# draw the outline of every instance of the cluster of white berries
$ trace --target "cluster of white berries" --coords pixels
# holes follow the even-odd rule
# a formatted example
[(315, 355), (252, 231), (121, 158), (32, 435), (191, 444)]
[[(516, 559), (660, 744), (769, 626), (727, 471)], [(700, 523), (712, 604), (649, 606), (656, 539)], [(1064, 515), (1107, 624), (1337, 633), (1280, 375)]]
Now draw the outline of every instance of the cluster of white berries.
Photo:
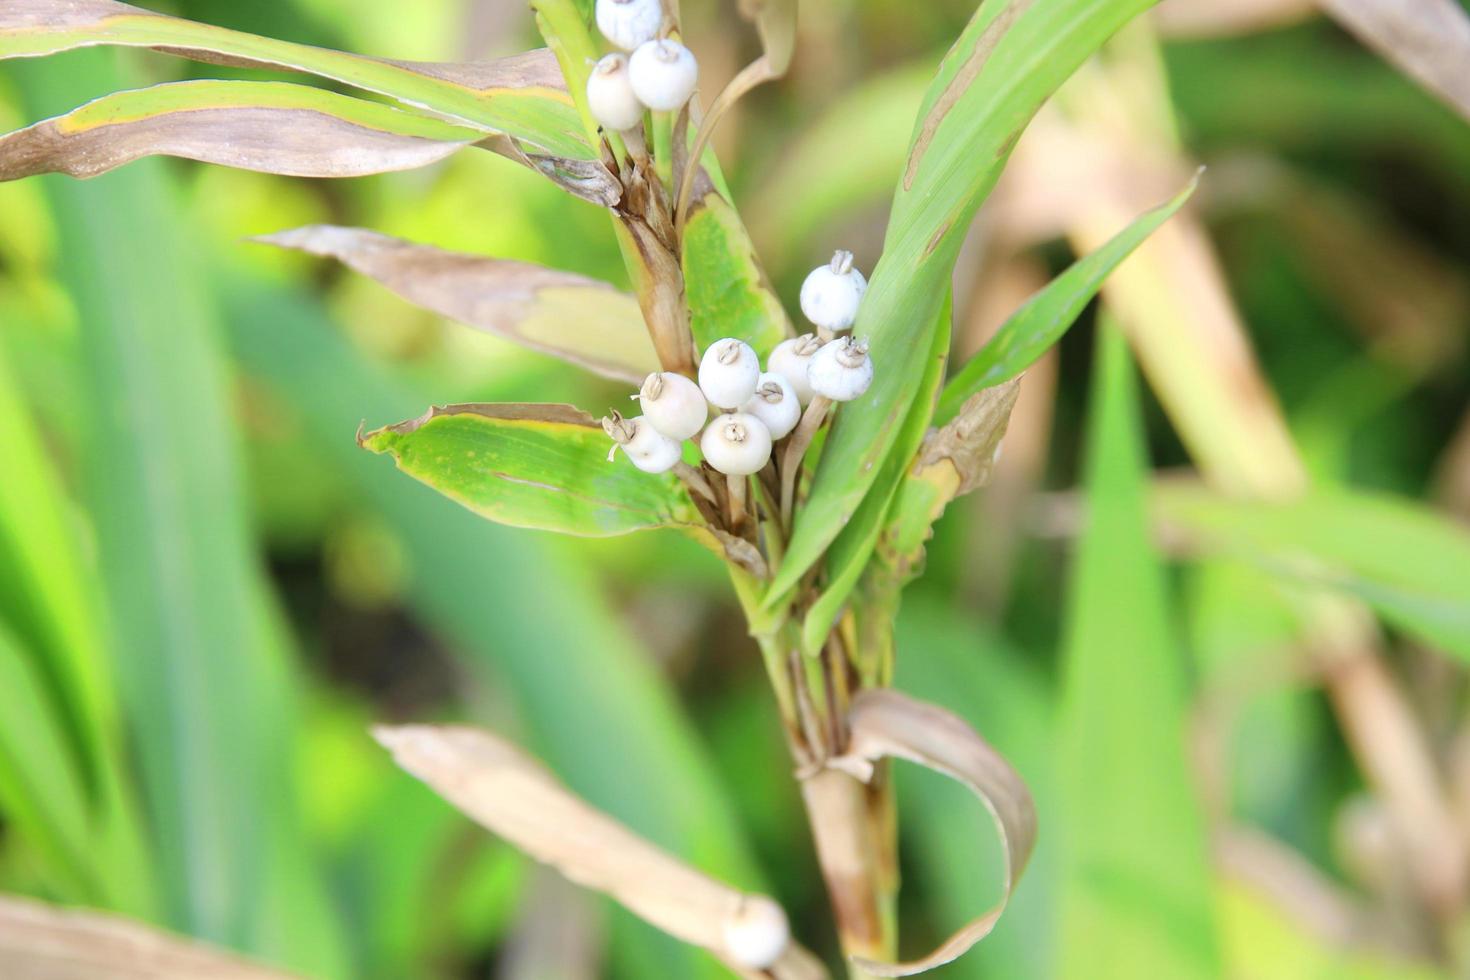
[(588, 106), (595, 120), (607, 130), (622, 132), (640, 126), (645, 109), (672, 111), (680, 109), (691, 98), (697, 82), (698, 67), (692, 52), (675, 40), (659, 37), (665, 19), (661, 0), (596, 0), (596, 21), (599, 29), (611, 44), (623, 50), (605, 55), (594, 67), (587, 81)]
[(866, 343), (847, 335), (833, 335), (852, 326), (867, 282), (852, 265), (852, 253), (837, 252), (831, 263), (811, 272), (802, 289), (802, 309), (822, 335), (808, 333), (782, 342), (771, 352), (763, 373), (755, 350), (737, 338), (726, 338), (709, 345), (700, 360), (697, 383), (677, 373), (661, 372), (649, 375), (637, 396), (643, 415), (629, 420), (615, 412), (603, 421), (604, 429), (635, 465), (648, 472), (666, 472), (682, 460), (681, 441), (699, 436), (700, 453), (714, 470), (734, 477), (758, 473), (770, 459), (773, 443), (794, 432), (806, 407), (819, 398), (832, 402), (852, 401), (866, 392), (875, 374)]

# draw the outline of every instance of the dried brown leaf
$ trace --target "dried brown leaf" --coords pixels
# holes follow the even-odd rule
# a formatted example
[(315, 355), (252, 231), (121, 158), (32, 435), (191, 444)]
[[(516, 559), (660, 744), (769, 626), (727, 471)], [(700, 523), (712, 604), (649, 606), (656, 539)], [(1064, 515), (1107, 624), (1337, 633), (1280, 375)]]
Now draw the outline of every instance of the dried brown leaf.
[(994, 467), (1019, 391), (1021, 376), (998, 386), (983, 389), (965, 401), (958, 415), (946, 425), (929, 433), (921, 448), (916, 469), (920, 474), (932, 467), (948, 467), (953, 469), (956, 481), (953, 497), (960, 496), (986, 484)]
[(36, 901), (0, 895), (0, 974), (7, 980), (174, 980), (289, 980), (289, 975), (247, 962), (236, 955), (109, 914), (56, 907)]
[(1367, 45), (1468, 119), (1470, 115), (1470, 15), (1453, 0), (1319, 0), (1324, 9)]
[(616, 380), (639, 383), (659, 366), (636, 301), (602, 282), (575, 274), (519, 262), (450, 252), (361, 229), (316, 224), (263, 237), (257, 241), (333, 258), (380, 282), (409, 302)]
[(873, 776), (875, 762), (886, 757), (911, 761), (962, 783), (982, 800), (993, 817), (1004, 846), (1006, 867), (1003, 896), (997, 905), (969, 922), (931, 953), (919, 959), (897, 963), (882, 963), (859, 959), (854, 962), (862, 970), (877, 976), (898, 977), (922, 973), (955, 960), (992, 930), (1003, 911), (1034, 847), (1037, 825), (1034, 802), (1024, 782), (1004, 758), (960, 718), (943, 709), (890, 689), (869, 689), (856, 696), (849, 714), (850, 742), (848, 753), (827, 763), (865, 781)]
[(261, 172), (303, 177), (340, 178), (411, 169), (437, 162), (482, 138), (477, 132), (391, 107), (284, 82), (188, 81), (106, 96), (73, 112), (0, 137), (0, 180), (13, 180), (54, 171), (81, 178), (92, 177), (148, 155), (167, 155)]
[(827, 973), (811, 954), (792, 941), (768, 973), (739, 968), (730, 961), (725, 949), (725, 933), (747, 902), (770, 900), (743, 893), (688, 866), (570, 793), (547, 769), (509, 743), (487, 732), (463, 727), (418, 726), (379, 726), (373, 732), (400, 765), (474, 820), (582, 886), (605, 893), (653, 925), (679, 939), (711, 951), (744, 978), (774, 977), (778, 980), (821, 980)]
[(1222, 3), (1218, 0), (1165, 0), (1154, 9), (1152, 16), (1161, 33), (1172, 38), (1197, 38), (1233, 36), (1261, 32), (1282, 27), (1316, 15), (1320, 9), (1317, 0), (1230, 0)]

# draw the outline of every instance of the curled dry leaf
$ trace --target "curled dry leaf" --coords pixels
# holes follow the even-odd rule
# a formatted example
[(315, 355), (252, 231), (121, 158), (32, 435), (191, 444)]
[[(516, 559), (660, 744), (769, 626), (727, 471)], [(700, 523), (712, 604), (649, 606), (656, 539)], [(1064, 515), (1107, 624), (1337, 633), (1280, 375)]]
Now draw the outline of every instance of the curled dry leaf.
[(526, 263), (450, 252), (365, 230), (327, 225), (314, 225), (261, 237), (257, 241), (339, 260), (356, 271), (378, 281), (411, 303), (538, 351), (549, 354), (615, 380), (638, 383), (659, 366), (636, 300), (597, 280)]
[(481, 133), (428, 116), (311, 87), (281, 82), (227, 81), (185, 81), (104, 96), (69, 113), (0, 137), (0, 180), (13, 180), (54, 171), (81, 178), (92, 177), (147, 155), (168, 155), (255, 171), (303, 177), (348, 177), (410, 169), (432, 164), (481, 139)]
[(770, 971), (753, 971), (735, 966), (724, 951), (724, 937), (746, 902), (756, 899), (691, 868), (569, 792), (542, 765), (507, 742), (487, 732), (463, 727), (419, 726), (379, 727), (373, 733), (403, 767), (477, 822), (584, 887), (607, 894), (656, 927), (681, 940), (711, 951), (742, 977), (774, 977), (778, 980), (821, 980), (827, 973), (811, 954), (792, 941)]
[[(1021, 377), (1017, 377), (999, 386), (982, 389), (964, 402), (957, 416), (941, 428), (930, 432), (926, 438), (913, 471), (914, 477), (933, 480), (953, 489), (949, 495), (951, 499), (983, 486), (988, 481), (998, 455), (1018, 395)], [(940, 467), (945, 471), (943, 476), (938, 475)]]
[(856, 696), (849, 714), (850, 740), (848, 753), (827, 763), (865, 781), (872, 777), (875, 762), (886, 757), (908, 760), (963, 783), (985, 803), (1001, 835), (1005, 853), (1005, 881), (1001, 901), (993, 908), (974, 918), (930, 954), (912, 961), (889, 964), (858, 959), (855, 965), (871, 974), (886, 977), (910, 976), (933, 969), (959, 957), (995, 927), (1036, 843), (1037, 821), (1033, 798), (1021, 778), (1003, 757), (961, 719), (945, 710), (890, 689), (869, 689)]
[(1465, 117), (1470, 120), (1470, 26), (1470, 14), (1454, 0), (1319, 0), (1323, 8), (1362, 41)]
[(250, 963), (232, 954), (112, 915), (60, 908), (27, 899), (0, 895), (0, 967), (6, 980), (95, 980), (101, 976), (121, 980), (197, 980), (203, 976), (215, 980), (290, 980), (287, 974)]

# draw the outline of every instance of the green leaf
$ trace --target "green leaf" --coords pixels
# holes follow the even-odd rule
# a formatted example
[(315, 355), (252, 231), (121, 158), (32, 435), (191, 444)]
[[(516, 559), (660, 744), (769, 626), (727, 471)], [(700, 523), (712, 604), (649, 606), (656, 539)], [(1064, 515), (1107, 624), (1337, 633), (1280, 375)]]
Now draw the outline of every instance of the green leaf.
[[(882, 256), (875, 269), (853, 332), (869, 339), (877, 375), (865, 398), (845, 405), (829, 436), (808, 499), (795, 524), (782, 572), (796, 577), (812, 566), (854, 513), (878, 477), (906, 419), (922, 379), (932, 331), (958, 251), (974, 213), (990, 191), (1022, 130), (1043, 102), (1104, 40), (1154, 0), (1014, 0), (983, 4), (940, 67), (917, 122), (907, 165), (896, 190)], [(778, 602), (782, 590), (771, 589), (767, 602)]]
[[(158, 161), (145, 161), (90, 182), (47, 180), (58, 231), (61, 275), (76, 303), (87, 417), (80, 464), (110, 616), (109, 637), (155, 834), (170, 924), (317, 973), (344, 973), (320, 878), (295, 821), (292, 760), (289, 754), (295, 691), (248, 528), (230, 419), (228, 378), (191, 244), (176, 231), (183, 224)], [(89, 55), (61, 63), (43, 61), (19, 72), (32, 99), (75, 101), (79, 90), (117, 84), (113, 58)]]
[(1405, 500), (1335, 487), (1319, 488), (1296, 500), (1278, 503), (1237, 500), (1194, 486), (1168, 484), (1157, 488), (1154, 501), (1161, 518), (1188, 531), (1210, 549), (1249, 559), (1294, 582), (1338, 588), (1367, 602), (1390, 623), (1449, 653), (1470, 660), (1470, 532), (1454, 520)]
[(409, 302), (616, 380), (641, 384), (648, 374), (658, 369), (658, 361), (636, 300), (597, 280), (532, 264), (445, 251), (361, 229), (314, 225), (257, 238), (260, 242), (334, 258), (381, 283)]
[(347, 177), (414, 168), (434, 163), (483, 138), (483, 133), (418, 113), (289, 82), (206, 81), (174, 82), (105, 96), (67, 114), (0, 137), (0, 180), (13, 180), (53, 171), (88, 178), (150, 154), (162, 154), (263, 172), (308, 177)]
[[(896, 450), (889, 457), (873, 491), (866, 497), (853, 518), (833, 542), (827, 558), (828, 581), (825, 589), (808, 611), (802, 627), (802, 647), (809, 656), (818, 653), (867, 565), (888, 517), (891, 502), (911, 462), (924, 440), (933, 403), (943, 380), (951, 333), (952, 299), (948, 299), (941, 311), (941, 322), (935, 332), (929, 365), (923, 385), (906, 422)], [(775, 585), (787, 578), (778, 574)]]
[(699, 515), (674, 474), (644, 474), (621, 456), (608, 460), (610, 441), (593, 417), (567, 405), (473, 404), (431, 408), (424, 416), (359, 436), (359, 444), (373, 452), (391, 454), (402, 470), (486, 518), (513, 526), (600, 537), (659, 527), (696, 524)]
[(148, 47), (199, 60), (303, 72), (383, 95), (487, 132), (504, 133), (570, 159), (596, 159), (596, 153), (582, 135), (579, 118), (547, 52), (534, 52), (492, 62), (460, 64), (417, 63), (378, 59), (262, 37), (158, 14), (111, 0), (10, 0), (0, 8), (0, 58), (36, 57), (93, 45)]
[(1076, 546), (1068, 604), (1058, 754), (1060, 802), (1058, 818), (1062, 866), (1061, 978), (1141, 976), (1204, 978), (1219, 976), (1207, 844), (1184, 748), (1186, 721), (1180, 648), (1171, 625), (1162, 565), (1150, 547), (1145, 496), (1145, 456), (1136, 380), (1122, 333), (1108, 325), (1100, 340), (1088, 429), (1086, 527)]
[(935, 413), (936, 424), (943, 424), (955, 417), (966, 400), (981, 389), (997, 385), (1019, 375), (1062, 338), (1096, 294), (1112, 271), (1190, 198), (1198, 184), (1198, 175), (1173, 199), (1141, 215), (1100, 248), (1078, 260), (1018, 309), (989, 341), (955, 375), (945, 387)]
[(684, 226), (682, 263), (695, 346), (700, 352), (721, 338), (734, 337), (747, 341), (762, 357), (792, 333), (790, 321), (780, 301), (770, 287), (739, 216), (727, 200), (712, 189), (692, 206)]

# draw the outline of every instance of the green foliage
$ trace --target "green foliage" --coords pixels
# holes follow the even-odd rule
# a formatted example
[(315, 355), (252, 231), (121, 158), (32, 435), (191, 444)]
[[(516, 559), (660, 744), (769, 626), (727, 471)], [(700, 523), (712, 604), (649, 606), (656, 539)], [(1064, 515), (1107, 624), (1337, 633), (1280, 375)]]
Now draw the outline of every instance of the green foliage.
[(764, 356), (792, 332), (785, 310), (767, 283), (741, 220), (731, 205), (716, 193), (710, 193), (692, 208), (684, 228), (682, 260), (693, 335), (699, 352), (723, 337), (739, 337)]
[[(1142, 497), (1145, 467), (1135, 377), (1123, 339), (1115, 327), (1105, 327), (1095, 373), (1087, 459), (1087, 522), (1075, 555), (1067, 613), (1064, 672), (1058, 721), (1058, 817), (1061, 836), (1061, 958), (1058, 976), (1082, 978), (1146, 976), (1205, 978), (1221, 976), (1216, 950), (1207, 844), (1184, 750), (1186, 732), (1180, 649), (1172, 627), (1162, 569), (1149, 547), (1147, 517)], [(1117, 760), (1148, 757), (1147, 766), (1117, 765)]]

